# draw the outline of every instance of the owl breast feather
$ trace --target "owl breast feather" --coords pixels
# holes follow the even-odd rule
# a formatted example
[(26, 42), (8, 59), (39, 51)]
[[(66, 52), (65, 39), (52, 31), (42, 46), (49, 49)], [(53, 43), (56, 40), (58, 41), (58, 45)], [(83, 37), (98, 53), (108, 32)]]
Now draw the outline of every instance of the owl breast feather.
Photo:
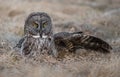
[(44, 39), (45, 38), (39, 38), (27, 37), (24, 41), (22, 45), (21, 50), (22, 54), (27, 55), (32, 54), (36, 55), (34, 54), (38, 55), (36, 54), (46, 53), (50, 51), (51, 49), (51, 42), (48, 38)]

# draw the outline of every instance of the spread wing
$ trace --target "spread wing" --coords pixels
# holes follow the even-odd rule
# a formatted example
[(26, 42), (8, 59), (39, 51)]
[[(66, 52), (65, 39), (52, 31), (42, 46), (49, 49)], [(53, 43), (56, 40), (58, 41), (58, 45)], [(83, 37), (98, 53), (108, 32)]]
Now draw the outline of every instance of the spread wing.
[(58, 33), (54, 35), (55, 46), (56, 45), (58, 47), (62, 47), (68, 49), (69, 51), (73, 51), (80, 48), (88, 49), (93, 50), (99, 51), (105, 53), (109, 53), (112, 48), (109, 44), (101, 39), (94, 36), (88, 35), (86, 35), (82, 32), (66, 33), (68, 32), (60, 32), (62, 33)]

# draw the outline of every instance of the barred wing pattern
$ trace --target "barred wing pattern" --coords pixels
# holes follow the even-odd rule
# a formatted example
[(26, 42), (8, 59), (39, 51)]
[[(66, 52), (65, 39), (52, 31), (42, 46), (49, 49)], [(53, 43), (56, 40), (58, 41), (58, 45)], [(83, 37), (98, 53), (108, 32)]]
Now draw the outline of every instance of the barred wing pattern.
[(54, 39), (56, 47), (57, 50), (58, 48), (58, 51), (62, 51), (59, 49), (64, 49), (71, 52), (75, 52), (76, 49), (84, 48), (85, 49), (95, 50), (103, 53), (109, 53), (112, 48), (109, 44), (101, 39), (94, 36), (84, 34), (83, 32), (77, 32), (71, 33), (65, 32), (62, 32), (58, 33), (54, 35)]

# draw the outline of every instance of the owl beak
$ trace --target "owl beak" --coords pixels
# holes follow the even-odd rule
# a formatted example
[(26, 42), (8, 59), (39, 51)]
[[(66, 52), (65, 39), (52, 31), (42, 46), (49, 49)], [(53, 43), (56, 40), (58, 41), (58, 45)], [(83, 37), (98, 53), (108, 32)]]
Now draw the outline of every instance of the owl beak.
[(39, 35), (42, 39), (42, 27), (39, 23), (38, 32), (39, 30)]
[(42, 33), (39, 34), (42, 39)]

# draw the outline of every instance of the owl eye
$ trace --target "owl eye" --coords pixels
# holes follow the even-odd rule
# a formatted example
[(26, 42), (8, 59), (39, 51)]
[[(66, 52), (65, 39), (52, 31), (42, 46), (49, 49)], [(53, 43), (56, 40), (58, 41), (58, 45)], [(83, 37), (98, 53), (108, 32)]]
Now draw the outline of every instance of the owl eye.
[(46, 27), (47, 26), (47, 22), (45, 22), (44, 24), (43, 22), (43, 27)]
[(32, 25), (36, 28), (38, 28), (39, 25), (35, 22), (33, 22)]

